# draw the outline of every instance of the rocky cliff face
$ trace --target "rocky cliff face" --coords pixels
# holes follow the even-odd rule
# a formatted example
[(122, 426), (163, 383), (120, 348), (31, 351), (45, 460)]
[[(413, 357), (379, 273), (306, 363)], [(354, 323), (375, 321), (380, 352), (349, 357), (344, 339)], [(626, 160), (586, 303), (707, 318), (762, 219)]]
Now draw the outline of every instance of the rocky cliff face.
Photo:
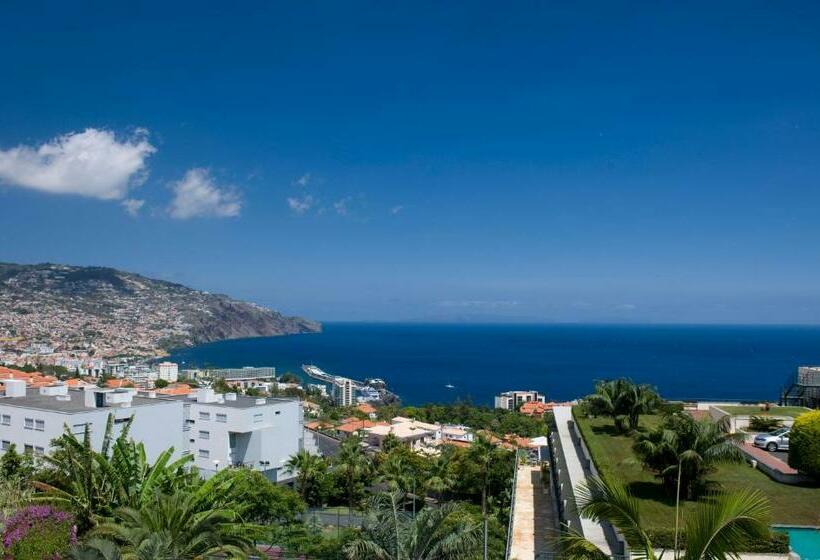
[(170, 347), (183, 346), (234, 338), (320, 332), (320, 323), (298, 317), (289, 317), (255, 304), (236, 300), (226, 296), (191, 289), (181, 285), (109, 268), (68, 266), (55, 264), (21, 265), (0, 263), (0, 342), (12, 340), (16, 344), (39, 342), (52, 344), (62, 350), (93, 347), (99, 355), (133, 354), (149, 355)]

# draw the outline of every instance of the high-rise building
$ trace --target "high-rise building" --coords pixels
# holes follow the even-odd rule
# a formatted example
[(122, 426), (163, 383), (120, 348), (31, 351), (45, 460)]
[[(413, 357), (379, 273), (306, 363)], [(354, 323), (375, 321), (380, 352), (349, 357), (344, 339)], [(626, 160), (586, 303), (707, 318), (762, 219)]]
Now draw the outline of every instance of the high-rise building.
[(171, 362), (165, 361), (167, 362), (161, 362), (158, 366), (158, 378), (166, 381), (170, 383), (177, 382), (178, 378), (178, 364)]
[(332, 386), (332, 396), (337, 406), (352, 406), (356, 404), (354, 384), (351, 379), (340, 377), (335, 377)]

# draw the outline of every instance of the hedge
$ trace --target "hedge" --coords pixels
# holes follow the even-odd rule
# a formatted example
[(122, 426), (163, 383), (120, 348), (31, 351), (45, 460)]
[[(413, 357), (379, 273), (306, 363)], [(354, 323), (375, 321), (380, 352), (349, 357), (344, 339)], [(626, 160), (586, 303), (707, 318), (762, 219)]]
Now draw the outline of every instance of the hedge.
[[(785, 554), (789, 553), (789, 537), (787, 533), (771, 532), (769, 539), (754, 539), (750, 540), (741, 549), (736, 551), (742, 553), (768, 553)], [(674, 529), (651, 529), (647, 531), (654, 548), (673, 549), (674, 545)], [(685, 536), (682, 531), (679, 534), (679, 548), (685, 548)]]
[(790, 445), (788, 461), (789, 465), (800, 472), (811, 476), (820, 477), (820, 410), (802, 414), (796, 418), (790, 432)]

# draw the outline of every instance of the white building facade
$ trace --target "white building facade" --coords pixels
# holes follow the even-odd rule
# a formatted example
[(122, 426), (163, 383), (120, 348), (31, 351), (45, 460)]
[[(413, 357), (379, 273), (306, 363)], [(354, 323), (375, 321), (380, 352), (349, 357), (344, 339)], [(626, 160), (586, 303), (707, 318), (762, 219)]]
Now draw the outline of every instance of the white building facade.
[(495, 395), (494, 406), (497, 409), (517, 410), (523, 404), (527, 402), (546, 402), (545, 395), (541, 394), (537, 391), (532, 390), (524, 391), (512, 391), (504, 392), (496, 396)]
[(178, 364), (171, 362), (166, 361), (158, 364), (158, 378), (168, 382), (173, 383), (177, 382), (179, 373)]

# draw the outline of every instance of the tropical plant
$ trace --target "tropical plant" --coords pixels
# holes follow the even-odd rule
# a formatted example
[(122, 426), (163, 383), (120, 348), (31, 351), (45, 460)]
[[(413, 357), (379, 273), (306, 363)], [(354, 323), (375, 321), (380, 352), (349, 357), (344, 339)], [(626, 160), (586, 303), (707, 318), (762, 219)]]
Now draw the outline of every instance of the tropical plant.
[(348, 507), (352, 509), (355, 505), (356, 497), (362, 493), (364, 487), (372, 477), (373, 467), (371, 460), (365, 453), (361, 446), (361, 441), (359, 437), (354, 436), (347, 439), (341, 444), (338, 455), (333, 460), (333, 470), (340, 478), (344, 487)]
[(28, 478), (32, 476), (35, 471), (35, 461), (32, 455), (28, 454), (21, 454), (17, 452), (16, 444), (11, 443), (0, 459), (0, 476), (7, 478), (17, 477), (22, 478)]
[(790, 443), (788, 460), (789, 465), (801, 472), (816, 477), (820, 477), (820, 410), (802, 414), (796, 418), (789, 434)]
[(628, 428), (634, 430), (638, 429), (640, 416), (651, 412), (660, 404), (660, 399), (656, 391), (648, 385), (637, 384), (628, 379), (621, 378), (613, 380), (605, 380), (597, 382), (595, 388), (595, 393), (586, 397), (585, 402), (589, 413), (596, 416), (604, 416), (612, 418), (616, 428), (620, 431), (624, 431)]
[(112, 437), (113, 425), (113, 415), (109, 415), (100, 452), (92, 448), (89, 425), (86, 425), (82, 441), (66, 427), (65, 433), (53, 442), (54, 452), (43, 459), (47, 468), (41, 480), (34, 482), (40, 492), (33, 500), (41, 502), (50, 503), (74, 512), (79, 526), (83, 531), (93, 526), (97, 518), (110, 515), (116, 508), (125, 506), (138, 508), (148, 500), (158, 491), (170, 492), (191, 487), (199, 483), (197, 474), (186, 467), (193, 459), (189, 454), (172, 461), (173, 448), (163, 451), (152, 465), (148, 462), (144, 445), (129, 439), (129, 432), (133, 416), (125, 423), (119, 436), (114, 441)]
[(452, 460), (455, 448), (451, 446), (445, 446), (439, 455), (430, 459), (427, 466), (424, 484), (425, 490), (439, 497), (449, 490), (455, 483), (455, 477), (453, 471), (453, 464)]
[(112, 541), (97, 538), (93, 538), (84, 543), (73, 545), (69, 552), (68, 557), (71, 560), (122, 560), (123, 558), (119, 546)]
[(257, 527), (243, 524), (236, 512), (230, 509), (203, 509), (202, 493), (178, 491), (172, 495), (157, 493), (138, 509), (127, 507), (119, 508), (112, 519), (99, 525), (92, 533), (97, 536), (107, 538), (120, 543), (125, 558), (168, 560), (192, 560), (218, 554), (226, 554), (233, 558), (245, 558), (252, 547), (251, 535), (260, 534)]
[(30, 502), (32, 495), (32, 489), (29, 485), (24, 483), (21, 478), (15, 476), (10, 478), (0, 478), (0, 531), (4, 525), (7, 518)]
[(769, 432), (782, 426), (782, 419), (770, 416), (751, 416), (749, 423), (749, 430), (756, 432)]
[(296, 483), (297, 489), (303, 501), (312, 506), (321, 505), (323, 500), (325, 480), (328, 468), (327, 462), (320, 456), (312, 454), (305, 450), (302, 450), (290, 457), (285, 466), (291, 471), (297, 473), (296, 478)]
[[(684, 532), (686, 547), (685, 551), (679, 551), (676, 546), (672, 555), (688, 560), (723, 560), (736, 557), (750, 539), (768, 538), (770, 506), (766, 497), (758, 491), (744, 490), (739, 492), (713, 495), (709, 500), (699, 503), (695, 510), (687, 516)], [(592, 477), (576, 489), (576, 498), (580, 515), (595, 521), (607, 520), (623, 534), (630, 546), (633, 557), (651, 560), (660, 560), (655, 547), (641, 515), (640, 500), (630, 494), (624, 486), (613, 481)], [(609, 557), (602, 550), (578, 533), (570, 532), (560, 538), (564, 556), (571, 560), (597, 560)]]
[(478, 525), (469, 521), (458, 504), (450, 502), (438, 507), (425, 507), (413, 518), (402, 508), (406, 497), (400, 492), (391, 492), (375, 496), (370, 503), (369, 514), (360, 537), (344, 546), (344, 551), (349, 560), (459, 560), (471, 558), (478, 552), (480, 545), (480, 530)]
[(702, 489), (705, 476), (714, 470), (717, 465), (722, 463), (743, 461), (742, 453), (736, 444), (742, 439), (741, 435), (728, 433), (726, 422), (718, 423), (709, 420), (697, 421), (686, 413), (678, 413), (666, 416), (658, 427), (638, 437), (634, 446), (635, 451), (645, 467), (661, 478), (666, 488), (680, 496), (681, 491), (689, 498), (693, 497)]

